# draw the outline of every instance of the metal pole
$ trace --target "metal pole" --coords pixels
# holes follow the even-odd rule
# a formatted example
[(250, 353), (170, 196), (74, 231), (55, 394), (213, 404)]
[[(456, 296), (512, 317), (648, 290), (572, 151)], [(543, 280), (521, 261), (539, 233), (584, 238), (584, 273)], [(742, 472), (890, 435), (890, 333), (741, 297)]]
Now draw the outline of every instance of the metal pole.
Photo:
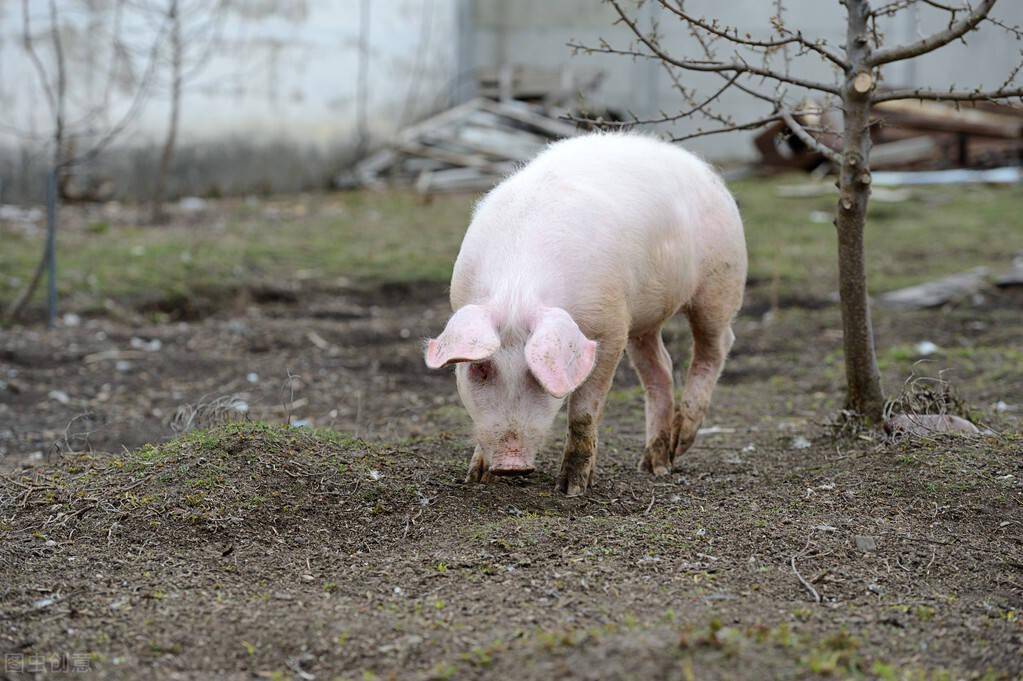
[(51, 168), (47, 176), (46, 200), (47, 204), (47, 255), (48, 277), (48, 308), (47, 327), (53, 329), (57, 315), (56, 258), (56, 232), (57, 210), (57, 168)]

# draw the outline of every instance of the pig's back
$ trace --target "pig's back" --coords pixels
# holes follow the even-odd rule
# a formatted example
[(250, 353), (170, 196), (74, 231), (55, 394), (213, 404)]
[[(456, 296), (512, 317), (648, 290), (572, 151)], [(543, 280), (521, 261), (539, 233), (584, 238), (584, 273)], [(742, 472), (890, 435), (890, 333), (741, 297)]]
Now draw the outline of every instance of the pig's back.
[(658, 323), (693, 296), (702, 268), (737, 241), (744, 242), (735, 203), (716, 174), (701, 160), (682, 149), (651, 138), (632, 134), (593, 134), (558, 142), (493, 190), (480, 202), (462, 245), (452, 284), (452, 302), (457, 307), (480, 297), (536, 295), (544, 304), (561, 306), (577, 317), (592, 318), (609, 305), (625, 306), (634, 327)]

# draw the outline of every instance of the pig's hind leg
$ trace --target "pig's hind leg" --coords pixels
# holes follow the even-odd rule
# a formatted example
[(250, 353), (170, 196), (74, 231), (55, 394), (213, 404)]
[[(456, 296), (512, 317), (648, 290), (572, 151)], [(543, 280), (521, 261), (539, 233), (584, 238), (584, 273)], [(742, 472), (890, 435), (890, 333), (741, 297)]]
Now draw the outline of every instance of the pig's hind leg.
[(586, 492), (593, 482), (596, 465), (598, 427), (602, 417), (607, 394), (611, 387), (616, 369), (625, 345), (624, 334), (622, 340), (604, 339), (598, 349), (596, 366), (585, 382), (569, 396), (568, 415), (568, 433), (560, 471), (556, 485), (558, 490), (568, 496), (577, 496)]
[(722, 287), (709, 294), (698, 295), (683, 310), (688, 317), (693, 337), (692, 357), (680, 403), (673, 424), (672, 460), (682, 455), (691, 447), (710, 404), (713, 392), (735, 337), (730, 325), (741, 304), (742, 296), (741, 287)]
[(658, 476), (670, 473), (673, 455), (672, 444), (672, 429), (674, 406), (674, 387), (671, 358), (663, 342), (660, 326), (650, 332), (629, 338), (628, 354), (645, 390), (646, 445), (640, 469)]

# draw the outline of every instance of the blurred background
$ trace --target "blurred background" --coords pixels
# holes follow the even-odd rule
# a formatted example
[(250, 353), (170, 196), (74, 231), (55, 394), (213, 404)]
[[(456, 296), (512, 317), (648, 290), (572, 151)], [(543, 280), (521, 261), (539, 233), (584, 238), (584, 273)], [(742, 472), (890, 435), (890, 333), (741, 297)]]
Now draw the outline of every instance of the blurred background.
[[(803, 145), (782, 122), (744, 130), (742, 124), (770, 111), (770, 105), (724, 84), (719, 74), (683, 72), (633, 54), (637, 41), (609, 4), (587, 0), (0, 0), (0, 307), (0, 450), (13, 465), (70, 448), (135, 446), (226, 417), (281, 419), (390, 436), (443, 425), (465, 427), (446, 377), (424, 371), (417, 342), (443, 325), (447, 278), (477, 197), (552, 141), (600, 127), (633, 127), (692, 148), (722, 169), (744, 212), (751, 255), (744, 337), (774, 352), (787, 334), (819, 333), (819, 351), (805, 368), (829, 367), (795, 387), (815, 414), (839, 409), (842, 381), (833, 220), (835, 196), (828, 160)], [(991, 375), (1012, 375), (1021, 360), (994, 319), (1018, 314), (1019, 253), (1023, 251), (1019, 166), (1023, 144), (1023, 116), (1014, 106), (889, 103), (875, 108), (873, 197), (867, 239), (870, 289), (877, 296), (967, 272), (962, 285), (924, 302), (898, 298), (877, 320), (882, 368), (897, 387), (921, 359), (969, 369), (973, 396), (1001, 418), (1015, 418), (1015, 399)], [(995, 88), (1016, 78), (1023, 4), (1003, 1), (967, 42), (882, 68), (880, 87)], [(844, 41), (844, 11), (837, 2), (686, 2), (686, 10), (764, 41), (776, 39), (780, 24), (839, 50)], [(835, 84), (842, 76), (816, 54), (788, 47), (765, 55), (702, 41), (664, 2), (626, 3), (633, 20), (674, 54), (760, 60), (795, 76)], [(894, 2), (873, 29), (889, 43), (912, 41), (946, 26), (949, 14), (932, 3)], [(834, 100), (788, 84), (778, 92), (800, 121), (825, 135), (841, 125)], [(780, 381), (775, 359), (741, 351), (725, 372), (756, 384)], [(687, 330), (669, 331), (684, 357)]]
[[(70, 154), (84, 154), (100, 143), (104, 150), (69, 173), (66, 190), (75, 197), (138, 199), (152, 195), (172, 119), (176, 121), (173, 156), (161, 181), (168, 196), (285, 192), (327, 188), (359, 155), (390, 142), (398, 131), (426, 116), (481, 95), (498, 96), (505, 81), (505, 96), (544, 102), (555, 115), (579, 110), (645, 118), (679, 109), (679, 93), (671, 74), (655, 61), (580, 52), (568, 44), (596, 46), (603, 40), (624, 47), (631, 36), (608, 5), (592, 0), (516, 0), (55, 0), (53, 14), (48, 0), (3, 0), (0, 9), (0, 203), (43, 199), (46, 147), (55, 127), (45, 91), (58, 89), (53, 37), (56, 23), (65, 62), (65, 134)], [(969, 41), (914, 60), (894, 64), (883, 73), (889, 85), (923, 85), (941, 89), (956, 85), (996, 87), (1019, 60), (1015, 36), (986, 23)], [(730, 3), (688, 2), (688, 10), (761, 37), (772, 34), (773, 2), (745, 0)], [(806, 33), (840, 46), (843, 41), (843, 10), (838, 3), (794, 0), (785, 3), (786, 17)], [(941, 28), (946, 19), (940, 11), (914, 5), (881, 21), (890, 41), (907, 41)], [(749, 132), (694, 140), (687, 146), (717, 162), (749, 160), (755, 153)], [(640, 7), (636, 18), (646, 26), (656, 26), (665, 45), (692, 43), (686, 27), (655, 1)], [(830, 77), (829, 65), (810, 55), (792, 55), (792, 71), (806, 77)], [(739, 115), (750, 107), (749, 98), (734, 90), (716, 102), (722, 114)], [(1023, 21), (1023, 5), (1002, 2), (996, 14), (1010, 26)], [(654, 127), (682, 136), (701, 126), (698, 117)], [(714, 74), (688, 74), (685, 86), (701, 90), (714, 85)], [(26, 48), (26, 34), (33, 43), (38, 63)]]

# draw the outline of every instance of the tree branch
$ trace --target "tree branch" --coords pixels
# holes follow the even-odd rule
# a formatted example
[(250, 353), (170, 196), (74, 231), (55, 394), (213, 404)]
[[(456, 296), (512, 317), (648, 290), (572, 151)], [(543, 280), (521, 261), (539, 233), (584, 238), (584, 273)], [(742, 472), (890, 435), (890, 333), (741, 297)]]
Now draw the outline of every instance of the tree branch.
[(839, 153), (823, 144), (807, 132), (799, 122), (786, 110), (782, 109), (780, 113), (781, 118), (796, 137), (808, 147), (824, 156), (830, 161), (836, 165), (840, 165), (842, 158)]
[(584, 123), (607, 128), (620, 128), (637, 125), (648, 125), (674, 122), (692, 115), (698, 112), (703, 112), (707, 106), (713, 102), (731, 86), (741, 74), (734, 74), (725, 84), (710, 96), (686, 110), (673, 115), (663, 114), (659, 118), (640, 119), (634, 116), (632, 120), (622, 121), (604, 121), (588, 117), (578, 117), (568, 114), (561, 118), (578, 123)]
[(758, 67), (742, 62), (734, 62), (730, 63), (681, 60), (675, 58), (663, 51), (651, 37), (645, 34), (631, 18), (622, 10), (619, 0), (608, 0), (622, 21), (636, 37), (652, 54), (647, 54), (640, 52), (615, 50), (609, 46), (598, 49), (582, 47), (580, 49), (601, 52), (627, 54), (648, 58), (659, 59), (680, 68), (692, 71), (746, 73), (814, 90), (836, 94), (840, 93), (838, 87), (814, 81), (783, 75), (766, 68)]
[(700, 137), (737, 131), (748, 130), (759, 128), (769, 123), (776, 122), (782, 118), (780, 114), (773, 114), (769, 116), (742, 124), (737, 124), (709, 130), (702, 130), (686, 135), (680, 137), (672, 138), (671, 142), (681, 142)]
[(979, 23), (985, 19), (995, 4), (996, 0), (981, 0), (980, 5), (963, 19), (952, 23), (946, 29), (909, 44), (896, 46), (875, 51), (868, 59), (868, 65), (874, 67), (895, 61), (908, 59), (925, 54), (941, 47), (961, 37), (975, 28)]
[(778, 48), (794, 43), (814, 52), (836, 65), (844, 71), (848, 69), (848, 64), (843, 58), (829, 50), (823, 44), (805, 39), (800, 32), (793, 33), (788, 31), (790, 37), (779, 40), (767, 41), (756, 40), (749, 37), (739, 37), (737, 28), (733, 28), (734, 34), (726, 28), (718, 27), (716, 22), (708, 23), (685, 12), (681, 7), (677, 7), (664, 0), (658, 0), (662, 6), (688, 23), (704, 30), (711, 34), (725, 39), (735, 44), (753, 48), (770, 49)]
[(1023, 98), (1023, 87), (1005, 88), (987, 92), (978, 90), (968, 91), (936, 91), (925, 88), (911, 88), (897, 89), (876, 93), (872, 98), (873, 103), (907, 99), (945, 101), (981, 101), (1000, 100), (1016, 98)]
[(56, 98), (50, 84), (46, 70), (34, 46), (34, 41), (31, 31), (30, 19), (28, 5), (28, 0), (22, 0), (23, 30), (23, 34), (22, 38), (23, 46), (32, 62), (46, 97), (51, 113), (56, 114), (57, 109)]

